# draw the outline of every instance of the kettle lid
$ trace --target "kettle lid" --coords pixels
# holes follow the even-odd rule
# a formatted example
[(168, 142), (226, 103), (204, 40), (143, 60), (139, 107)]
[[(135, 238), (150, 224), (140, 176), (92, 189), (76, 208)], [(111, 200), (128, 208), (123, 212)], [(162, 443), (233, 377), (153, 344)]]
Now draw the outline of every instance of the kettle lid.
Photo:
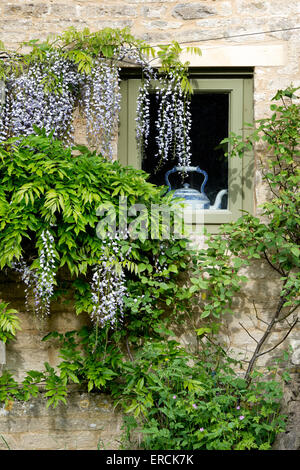
[(173, 195), (174, 198), (178, 197), (183, 198), (187, 200), (194, 200), (204, 202), (210, 201), (209, 200), (205, 193), (202, 193), (199, 191), (190, 187), (189, 183), (185, 183), (183, 188), (176, 189)]

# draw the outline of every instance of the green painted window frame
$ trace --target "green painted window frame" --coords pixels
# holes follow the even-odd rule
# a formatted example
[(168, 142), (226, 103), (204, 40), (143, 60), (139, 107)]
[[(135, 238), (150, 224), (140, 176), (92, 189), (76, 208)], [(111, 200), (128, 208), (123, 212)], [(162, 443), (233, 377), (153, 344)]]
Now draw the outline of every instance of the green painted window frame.
[[(191, 83), (195, 94), (212, 92), (229, 93), (229, 130), (246, 137), (249, 130), (245, 128), (244, 123), (253, 123), (253, 70), (243, 70), (224, 69), (217, 71), (205, 70), (201, 72), (196, 70), (191, 72)], [(228, 199), (228, 210), (204, 210), (204, 223), (207, 230), (213, 233), (218, 231), (218, 227), (222, 224), (234, 221), (242, 215), (242, 211), (253, 213), (254, 209), (254, 152), (246, 152), (242, 158), (229, 158)], [(121, 81), (121, 91), (122, 95), (118, 147), (118, 158), (121, 163), (136, 168), (141, 168), (141, 157), (138, 152), (136, 143), (135, 132), (136, 104), (141, 79), (132, 74)]]

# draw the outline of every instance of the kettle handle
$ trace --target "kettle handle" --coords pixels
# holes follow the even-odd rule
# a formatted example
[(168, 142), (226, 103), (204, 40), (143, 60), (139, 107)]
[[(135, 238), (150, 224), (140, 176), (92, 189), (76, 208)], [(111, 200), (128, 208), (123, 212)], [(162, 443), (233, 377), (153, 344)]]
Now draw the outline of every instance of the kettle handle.
[(184, 172), (196, 172), (200, 173), (204, 175), (204, 179), (201, 186), (200, 192), (204, 194), (204, 188), (207, 182), (208, 178), (207, 172), (203, 170), (198, 166), (175, 166), (170, 170), (166, 172), (165, 177), (165, 181), (168, 187), (169, 187), (168, 192), (172, 189), (171, 185), (169, 181), (169, 175), (171, 174), (179, 171)]

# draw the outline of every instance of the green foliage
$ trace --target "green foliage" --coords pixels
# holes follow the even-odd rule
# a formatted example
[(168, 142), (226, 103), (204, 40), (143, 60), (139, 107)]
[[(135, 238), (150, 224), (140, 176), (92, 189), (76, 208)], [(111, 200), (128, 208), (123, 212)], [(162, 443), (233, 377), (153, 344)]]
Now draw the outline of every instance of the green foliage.
[[(146, 202), (160, 198), (161, 190), (145, 181), (146, 174), (141, 171), (123, 167), (117, 162), (110, 163), (84, 147), (77, 147), (79, 154), (74, 158), (70, 148), (64, 148), (61, 142), (53, 139), (36, 130), (38, 134), (18, 139), (12, 139), (1, 145), (0, 152), (0, 176), (2, 183), (0, 195), (1, 205), (0, 213), (1, 233), (1, 268), (9, 264), (14, 257), (19, 258), (26, 237), (33, 232), (39, 235), (42, 229), (50, 224), (57, 235), (57, 248), (61, 267), (67, 264), (71, 273), (86, 272), (87, 264), (92, 264), (99, 253), (98, 249), (102, 242), (95, 237), (95, 231), (99, 218), (95, 215), (100, 203), (112, 202), (117, 208), (119, 195), (128, 197), (128, 203)], [(86, 257), (93, 258), (90, 262)]]
[(78, 331), (67, 332), (65, 335), (53, 332), (46, 336), (43, 340), (48, 340), (55, 338), (59, 341), (60, 347), (60, 353), (59, 357), (63, 360), (57, 365), (60, 372), (60, 378), (65, 386), (68, 382), (87, 384), (87, 388), (89, 392), (93, 390), (106, 390), (108, 384), (116, 375), (122, 359), (121, 351), (112, 339), (119, 334), (115, 332), (109, 340), (114, 344), (108, 344), (108, 329), (92, 330), (85, 327)]
[(0, 300), (0, 341), (6, 342), (15, 338), (16, 331), (21, 329), (20, 322), (19, 318), (14, 314), (19, 313), (14, 309), (8, 309), (8, 304)]
[(57, 48), (57, 44), (61, 49), (65, 49), (66, 56), (78, 65), (78, 70), (86, 73), (90, 73), (94, 58), (99, 57), (115, 58), (121, 46), (130, 47), (139, 51), (141, 58), (143, 53), (154, 55), (154, 49), (145, 42), (134, 37), (130, 32), (129, 28), (120, 29), (104, 28), (103, 30), (91, 33), (87, 27), (82, 31), (77, 31), (73, 26), (56, 38), (52, 44)]
[[(273, 350), (284, 341), (299, 321), (295, 313), (300, 303), (299, 295), (300, 283), (299, 269), (300, 265), (300, 229), (300, 206), (299, 185), (300, 181), (299, 158), (300, 107), (294, 100), (297, 89), (289, 87), (285, 90), (279, 90), (272, 100), (280, 103), (273, 103), (270, 107), (272, 112), (271, 117), (257, 121), (247, 139), (243, 141), (242, 136), (232, 135), (228, 138), (224, 139), (222, 143), (230, 144), (232, 156), (241, 156), (258, 142), (264, 143), (264, 152), (260, 159), (263, 178), (269, 188), (269, 198), (262, 204), (260, 218), (246, 213), (235, 222), (223, 226), (218, 236), (210, 241), (218, 247), (223, 247), (224, 257), (228, 251), (232, 254), (230, 264), (234, 267), (249, 263), (254, 259), (264, 260), (280, 277), (281, 284), (278, 288), (278, 303), (261, 337), (257, 342), (245, 376), (247, 381), (251, 381), (252, 370), (257, 359), (264, 354)], [(281, 339), (269, 350), (264, 347), (275, 327), (286, 328)], [(236, 283), (236, 274), (233, 269), (234, 290)], [(222, 261), (222, 249), (219, 253)], [(219, 268), (220, 274), (223, 269)]]
[(44, 337), (44, 341), (58, 341), (61, 361), (55, 369), (46, 363), (43, 371), (29, 371), (21, 384), (17, 383), (9, 372), (5, 372), (0, 379), (0, 402), (4, 402), (8, 407), (13, 400), (27, 400), (41, 393), (48, 397), (47, 406), (56, 407), (59, 402), (66, 404), (69, 383), (85, 385), (89, 391), (100, 391), (112, 394), (116, 401), (116, 406), (121, 406), (127, 416), (124, 422), (127, 437), (130, 441), (132, 431), (140, 431), (143, 436), (141, 447), (150, 450), (179, 449), (222, 450), (269, 449), (277, 433), (285, 429), (285, 418), (279, 414), (282, 393), (280, 385), (274, 380), (263, 381), (263, 374), (257, 372), (253, 374), (254, 379), (250, 387), (239, 372), (240, 362), (229, 357), (220, 347), (209, 342), (203, 342), (201, 351), (198, 355), (189, 353), (177, 341), (155, 340), (148, 341), (139, 350), (133, 362), (126, 362), (118, 344), (121, 336), (118, 332), (108, 335), (109, 331), (84, 328), (79, 331), (71, 331), (64, 334), (53, 332)]
[[(20, 49), (24, 46), (32, 49), (23, 55), (13, 52), (9, 52), (9, 60), (0, 61), (0, 79), (5, 79), (13, 73), (17, 75), (21, 74), (33, 63), (42, 61), (47, 68), (47, 52), (57, 51), (61, 56), (70, 60), (76, 65), (79, 72), (89, 75), (94, 67), (95, 59), (101, 57), (116, 61), (120, 50), (125, 48), (136, 52), (142, 63), (147, 63), (150, 57), (161, 61), (160, 72), (167, 75), (171, 70), (180, 77), (183, 90), (190, 93), (191, 89), (188, 79), (188, 70), (189, 62), (182, 63), (179, 56), (185, 50), (176, 42), (166, 45), (159, 45), (157, 49), (132, 35), (128, 27), (121, 29), (107, 27), (99, 31), (92, 32), (86, 27), (79, 32), (73, 27), (71, 27), (57, 36), (50, 36), (43, 42), (37, 39), (24, 42), (20, 45)], [(48, 91), (55, 90), (59, 92), (60, 78), (49, 74), (48, 80), (44, 87)], [(188, 46), (186, 52), (201, 55), (200, 48)], [(0, 41), (0, 50), (5, 50), (4, 44)]]
[[(76, 312), (91, 311), (91, 295), (89, 283), (92, 267), (96, 265), (103, 251), (103, 240), (95, 235), (100, 219), (96, 212), (100, 206), (112, 208), (118, 217), (119, 211), (119, 196), (126, 197), (128, 207), (136, 203), (143, 204), (147, 209), (146, 217), (150, 217), (152, 204), (170, 204), (171, 196), (166, 196), (162, 199), (165, 189), (154, 186), (146, 181), (147, 175), (143, 171), (121, 166), (118, 162), (111, 162), (81, 146), (73, 149), (78, 153), (74, 156), (70, 148), (65, 148), (61, 142), (45, 136), (44, 132), (36, 129), (37, 134), (17, 139), (11, 139), (0, 146), (0, 177), (2, 184), (0, 191), (0, 236), (1, 268), (8, 266), (22, 256), (25, 261), (30, 262), (32, 268), (38, 268), (41, 245), (40, 236), (44, 229), (49, 229), (55, 240), (55, 249), (57, 278), (56, 295), (69, 293), (75, 300)], [(165, 310), (159, 303), (162, 302), (178, 311), (181, 307), (175, 303), (182, 293), (176, 282), (178, 275), (186, 269), (189, 256), (186, 240), (149, 240), (142, 233), (133, 239), (120, 240), (121, 250), (124, 255), (123, 268), (127, 273), (129, 296), (126, 300), (127, 311), (132, 313), (132, 319), (136, 322), (134, 328), (138, 334), (138, 323), (142, 329), (150, 329)], [(161, 273), (156, 272), (158, 263), (164, 266)], [(165, 248), (164, 255), (161, 251), (162, 242)], [(129, 323), (129, 317), (125, 317), (125, 324)], [(135, 219), (129, 216), (129, 222)]]
[[(233, 257), (229, 250), (227, 241), (221, 236), (219, 237), (211, 237), (207, 239), (207, 247), (195, 253), (193, 257), (193, 264), (190, 277), (191, 285), (189, 289), (190, 294), (202, 292), (202, 299), (204, 300), (201, 304), (201, 318), (220, 318), (222, 314), (233, 313), (230, 307), (234, 295), (240, 290), (242, 282), (246, 282), (247, 278), (239, 273), (239, 269), (247, 262), (239, 257)], [(192, 300), (199, 303), (199, 298), (196, 297)]]
[(232, 136), (222, 141), (231, 143), (232, 148), (231, 154), (240, 156), (258, 141), (265, 143), (266, 156), (261, 157), (263, 177), (270, 189), (270, 198), (262, 206), (262, 220), (247, 213), (236, 222), (225, 226), (223, 231), (229, 248), (235, 255), (248, 260), (255, 258), (264, 259), (282, 276), (282, 289), (280, 295), (284, 298), (285, 306), (297, 306), (299, 302), (298, 296), (300, 284), (299, 275), (300, 235), (300, 196), (298, 191), (300, 180), (299, 158), (300, 108), (294, 101), (296, 88), (290, 87), (285, 90), (278, 90), (272, 101), (280, 101), (269, 106), (272, 112), (271, 117), (257, 121), (257, 127), (243, 143), (241, 136)]
[[(157, 57), (161, 60), (160, 71), (164, 74), (168, 75), (171, 70), (175, 75), (178, 81), (180, 79), (182, 90), (186, 93), (192, 94), (192, 88), (188, 79), (188, 68), (190, 64), (189, 62), (182, 63), (180, 57), (184, 50), (179, 44), (178, 42), (174, 41), (171, 44), (161, 45), (158, 46)], [(187, 52), (192, 54), (201, 55), (201, 50), (197, 47), (188, 47), (186, 50)]]
[[(154, 54), (154, 50), (143, 41), (136, 38), (131, 34), (129, 28), (119, 29), (105, 28), (92, 34), (89, 29), (85, 28), (81, 31), (77, 31), (73, 26), (68, 29), (55, 37), (50, 36), (43, 42), (37, 39), (24, 42), (20, 45), (20, 49), (24, 46), (32, 49), (23, 55), (14, 53), (10, 53), (10, 60), (4, 61), (0, 61), (0, 79), (8, 77), (12, 72), (20, 74), (36, 61), (46, 63), (47, 59), (46, 53), (56, 50), (61, 56), (71, 60), (77, 67), (79, 72), (90, 74), (93, 67), (95, 58), (100, 57), (105, 57), (113, 60), (121, 46), (125, 46), (137, 50), (142, 58), (142, 54)], [(56, 87), (58, 77), (49, 77), (48, 88), (50, 90)], [(4, 49), (4, 44), (0, 45), (0, 49)]]
[[(180, 285), (180, 277), (187, 269), (190, 258), (190, 254), (187, 248), (187, 244), (185, 240), (168, 240), (162, 245), (152, 240), (147, 240), (143, 245), (143, 251), (138, 263), (139, 277), (138, 283), (135, 278), (128, 281), (128, 288), (130, 292), (130, 296), (124, 299), (126, 309), (125, 313), (124, 324), (127, 330), (128, 338), (133, 344), (140, 344), (142, 336), (147, 337), (152, 336), (156, 330), (159, 335), (159, 330), (173, 321), (179, 320), (182, 313), (188, 309), (188, 303), (191, 296), (184, 285)], [(158, 265), (163, 266), (163, 270), (157, 270)]]
[(280, 398), (282, 394), (280, 385), (274, 381), (264, 382), (259, 373), (250, 387), (238, 372), (239, 362), (232, 359), (218, 347), (211, 346), (207, 343), (199, 356), (187, 353), (185, 349), (174, 341), (160, 342), (153, 341), (146, 344), (139, 352), (134, 362), (123, 364), (124, 372), (120, 386), (113, 389), (113, 393), (131, 419), (125, 419), (125, 427), (128, 439), (131, 431), (140, 431), (143, 437), (141, 447), (149, 450), (190, 449), (209, 450), (242, 450), (255, 449), (264, 450), (270, 448), (276, 434), (284, 429), (284, 417), (278, 415)]
[[(247, 213), (234, 223), (223, 226), (220, 235), (208, 238), (206, 249), (194, 253), (189, 250), (186, 239), (145, 238), (145, 233), (118, 242), (123, 255), (122, 265), (116, 264), (116, 269), (124, 268), (127, 292), (123, 321), (114, 331), (98, 327), (65, 333), (51, 332), (44, 340), (60, 343), (60, 362), (55, 369), (46, 362), (43, 371), (29, 371), (20, 385), (8, 371), (0, 376), (0, 401), (7, 404), (12, 400), (27, 400), (43, 391), (48, 399), (48, 407), (66, 402), (69, 383), (84, 386), (89, 392), (100, 391), (111, 393), (128, 416), (125, 426), (127, 436), (140, 429), (143, 435), (142, 446), (147, 449), (269, 450), (277, 433), (284, 429), (284, 417), (279, 415), (281, 392), (279, 384), (274, 380), (265, 381), (263, 375), (253, 370), (253, 365), (272, 328), (293, 313), (299, 303), (298, 295), (300, 286), (299, 274), (299, 169), (297, 163), (299, 156), (299, 108), (292, 102), (295, 88), (277, 92), (276, 100), (280, 99), (282, 104), (272, 104), (272, 118), (259, 121), (257, 129), (243, 142), (241, 136), (232, 136), (223, 142), (230, 143), (232, 155), (238, 155), (252, 147), (260, 138), (267, 143), (268, 160), (260, 162), (266, 170), (264, 176), (273, 197), (262, 206), (262, 220)], [(74, 300), (76, 313), (91, 312), (91, 274), (103, 252), (103, 241), (100, 236), (97, 211), (100, 205), (112, 217), (120, 215), (119, 196), (126, 197), (128, 205), (143, 204), (147, 210), (140, 220), (147, 223), (152, 204), (171, 204), (171, 195), (146, 181), (147, 175), (142, 171), (122, 166), (117, 162), (110, 162), (85, 147), (67, 148), (60, 142), (36, 128), (36, 135), (10, 140), (0, 145), (0, 267), (7, 268), (22, 256), (34, 269), (38, 268), (41, 249), (40, 234), (49, 229), (55, 240), (57, 281), (55, 297), (63, 296)], [(245, 377), (238, 369), (241, 365), (210, 342), (210, 335), (218, 331), (221, 315), (231, 311), (231, 301), (246, 278), (240, 275), (240, 268), (249, 264), (253, 259), (263, 259), (279, 274), (282, 282), (278, 306), (265, 335), (258, 343)], [(201, 310), (200, 317), (209, 323), (199, 325), (196, 331), (201, 348), (198, 355), (188, 352), (175, 341), (166, 341), (164, 337), (174, 335), (169, 329), (171, 323), (182, 321), (185, 314), (191, 311), (194, 302)], [(7, 309), (7, 304), (0, 303), (0, 340), (12, 339), (18, 326), (14, 311)], [(71, 31), (63, 38), (70, 53), (92, 39)], [(181, 51), (175, 45), (161, 49), (161, 57), (166, 71)], [(101, 40), (95, 36), (94, 53), (98, 54)], [(36, 43), (33, 48), (42, 56), (44, 46)], [(78, 65), (94, 55), (91, 50), (88, 56), (79, 58)]]
[[(256, 259), (265, 260), (280, 276), (282, 283), (278, 293), (278, 303), (275, 311), (255, 349), (246, 373), (242, 375), (237, 372), (238, 363), (229, 358), (222, 350), (212, 350), (209, 344), (204, 345), (200, 356), (189, 354), (175, 342), (162, 343), (153, 341), (140, 350), (134, 362), (124, 365), (126, 371), (125, 382), (113, 391), (130, 419), (125, 422), (126, 434), (138, 430), (144, 435), (142, 446), (147, 449), (173, 449), (244, 450), (252, 449), (265, 450), (270, 448), (276, 434), (284, 430), (284, 417), (279, 415), (281, 388), (275, 380), (264, 380), (264, 375), (255, 371), (254, 364), (258, 357), (267, 352), (261, 350), (272, 331), (294, 313), (299, 303), (299, 179), (299, 107), (293, 101), (296, 88), (278, 91), (273, 100), (281, 100), (281, 104), (272, 104), (271, 109), (273, 113), (271, 118), (258, 121), (257, 127), (244, 143), (241, 136), (233, 135), (222, 142), (231, 144), (231, 155), (240, 155), (261, 140), (267, 144), (267, 161), (261, 160), (265, 180), (269, 186), (271, 198), (262, 205), (262, 219), (246, 213), (235, 222), (222, 227), (219, 235), (208, 238), (206, 250), (201, 250), (194, 256), (189, 294), (202, 293), (203, 304), (201, 317), (211, 320), (230, 310), (232, 298), (246, 278), (239, 275), (239, 269)], [(213, 322), (196, 329), (199, 339), (206, 338), (217, 328)], [(289, 323), (280, 343), (285, 339), (297, 322), (294, 318), (293, 323)]]
[[(72, 331), (62, 334), (55, 332), (50, 333), (42, 340), (47, 341), (55, 341), (59, 346), (59, 356), (61, 360), (57, 367), (53, 368), (46, 361), (43, 371), (29, 370), (22, 382), (18, 383), (8, 371), (4, 372), (0, 378), (0, 402), (8, 403), (14, 400), (26, 401), (40, 393), (47, 397), (47, 407), (51, 406), (55, 408), (59, 402), (66, 404), (66, 399), (68, 392), (68, 385), (72, 383), (86, 385), (88, 391), (106, 391), (110, 382), (118, 375), (122, 361), (122, 354), (115, 341), (108, 345), (107, 331), (84, 328), (79, 331)], [(113, 334), (118, 337), (118, 332)]]
[(265, 182), (269, 185), (271, 198), (262, 205), (262, 218), (246, 213), (236, 221), (222, 226), (218, 236), (208, 236), (206, 249), (200, 251), (194, 256), (190, 292), (205, 291), (206, 300), (202, 307), (202, 318), (213, 316), (219, 318), (222, 313), (231, 312), (230, 303), (235, 293), (239, 291), (242, 282), (246, 282), (248, 278), (240, 275), (239, 270), (242, 266), (246, 266), (254, 259), (264, 259), (281, 276), (282, 287), (278, 295), (284, 299), (282, 307), (290, 306), (291, 314), (299, 303), (298, 293), (300, 288), (299, 269), (299, 254), (300, 198), (298, 189), (300, 181), (299, 158), (299, 137), (300, 129), (299, 106), (290, 101), (294, 96), (296, 88), (289, 88), (277, 93), (273, 100), (282, 100), (280, 104), (271, 104), (272, 117), (257, 121), (257, 127), (244, 142), (242, 137), (233, 134), (221, 142), (231, 146), (231, 156), (241, 156), (260, 140), (266, 143), (267, 162), (263, 158), (261, 162)]

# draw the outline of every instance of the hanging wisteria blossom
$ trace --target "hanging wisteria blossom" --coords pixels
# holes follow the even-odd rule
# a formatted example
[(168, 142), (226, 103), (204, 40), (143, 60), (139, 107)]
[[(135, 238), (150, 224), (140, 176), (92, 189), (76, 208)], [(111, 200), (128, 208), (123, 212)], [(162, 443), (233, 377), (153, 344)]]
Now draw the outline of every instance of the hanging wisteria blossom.
[(54, 238), (48, 230), (44, 230), (41, 235), (42, 242), (42, 246), (39, 259), (39, 268), (35, 270), (29, 268), (23, 258), (17, 262), (12, 263), (12, 268), (16, 270), (21, 276), (22, 281), (26, 284), (25, 293), (25, 305), (27, 310), (29, 310), (29, 300), (30, 294), (33, 294), (34, 304), (34, 309), (36, 314), (42, 317), (50, 314), (50, 303), (54, 292), (55, 276), (55, 268), (56, 260), (54, 246)]
[(119, 238), (117, 234), (115, 238), (111, 238), (104, 242), (103, 255), (99, 260), (99, 264), (95, 267), (91, 287), (93, 308), (91, 313), (91, 317), (94, 322), (102, 327), (109, 326), (113, 328), (118, 322), (122, 321), (124, 305), (124, 297), (127, 293), (125, 278), (125, 274), (121, 264), (124, 259), (120, 249)]
[[(190, 136), (191, 126), (191, 120), (190, 101), (188, 95), (182, 89), (180, 79), (171, 72), (167, 78), (162, 81), (162, 86), (157, 86), (156, 90), (157, 108), (157, 118), (155, 122), (156, 133), (155, 138), (158, 150), (155, 156), (159, 166), (170, 159), (175, 160), (178, 166), (188, 166), (191, 162), (191, 140)], [(148, 144), (150, 128), (150, 103), (149, 94), (151, 91), (151, 81), (153, 78), (149, 72), (140, 88), (137, 103), (136, 134), (139, 149), (142, 154)]]
[(140, 88), (138, 97), (137, 102), (137, 108), (136, 115), (137, 113), (136, 122), (136, 136), (138, 147), (141, 153), (146, 148), (148, 144), (148, 140), (150, 132), (150, 101), (149, 97), (150, 81), (150, 77), (143, 81), (143, 84)]
[[(73, 134), (72, 119), (76, 98), (82, 78), (73, 63), (60, 55), (57, 51), (46, 52), (44, 62), (35, 62), (29, 67), (27, 72), (19, 76), (12, 75), (6, 83), (6, 98), (0, 114), (0, 141), (4, 140), (11, 136), (28, 135), (33, 133), (33, 126), (44, 128), (48, 136), (52, 130), (54, 137), (64, 139), (67, 143), (71, 143)], [(55, 89), (51, 89), (51, 79), (55, 85)]]
[(82, 106), (86, 117), (87, 127), (87, 136), (90, 142), (99, 148), (103, 155), (111, 159), (113, 158), (113, 149), (112, 145), (113, 139), (118, 127), (121, 96), (119, 82), (119, 67), (114, 63), (109, 63), (104, 59), (97, 59), (95, 63), (90, 75), (86, 77), (82, 92)]
[(54, 291), (56, 258), (54, 248), (54, 238), (48, 230), (42, 232), (41, 236), (42, 240), (42, 247), (39, 258), (40, 266), (37, 273), (37, 281), (33, 291), (34, 292), (36, 311), (42, 315), (48, 315), (50, 312), (50, 304)]
[(29, 266), (26, 263), (22, 257), (21, 259), (17, 261), (12, 263), (11, 267), (17, 272), (20, 274), (21, 280), (25, 283), (25, 287), (26, 286), (24, 290), (25, 294), (25, 307), (28, 312), (29, 310), (29, 299), (30, 293), (33, 289), (36, 283), (36, 275), (35, 271), (31, 270)]
[(157, 72), (148, 64), (141, 58), (137, 54), (133, 54), (132, 57), (133, 60), (142, 67), (143, 72), (143, 76), (142, 85), (140, 86), (137, 100), (136, 119), (136, 138), (139, 150), (140, 150), (141, 154), (148, 145), (148, 140), (150, 132), (150, 100), (149, 95), (151, 87), (151, 80), (157, 80)]
[(156, 139), (158, 150), (156, 157), (161, 161), (165, 161), (170, 158), (174, 158), (179, 166), (188, 166), (191, 162), (191, 141), (190, 137), (191, 121), (190, 102), (186, 94), (182, 90), (180, 81), (174, 74), (170, 73), (168, 78), (165, 82), (165, 88), (157, 87), (158, 113), (158, 117), (156, 123), (157, 134)]
[(181, 76), (172, 72), (162, 77), (158, 75), (157, 70), (151, 66), (149, 61), (137, 47), (120, 44), (109, 59), (101, 55), (93, 56), (89, 70), (82, 70), (72, 58), (76, 56), (65, 54), (63, 48), (57, 49), (52, 48), (45, 52), (42, 60), (36, 59), (30, 62), (23, 73), (11, 73), (5, 85), (5, 102), (0, 111), (0, 142), (11, 136), (27, 135), (33, 133), (33, 125), (45, 129), (47, 136), (51, 131), (55, 137), (62, 139), (68, 144), (73, 143), (73, 128), (72, 123), (74, 111), (79, 102), (86, 119), (86, 131), (88, 142), (109, 159), (113, 158), (113, 144), (118, 128), (121, 98), (120, 87), (120, 64), (129, 62), (141, 68), (143, 78), (137, 99), (136, 136), (141, 153), (147, 148), (150, 129), (150, 104), (149, 95), (152, 81), (159, 81), (161, 85), (157, 88), (158, 114), (156, 121), (156, 141), (158, 149), (156, 156), (159, 164), (171, 158), (183, 167), (189, 164), (191, 157), (190, 138), (191, 120), (190, 105), (187, 93), (181, 89)]

